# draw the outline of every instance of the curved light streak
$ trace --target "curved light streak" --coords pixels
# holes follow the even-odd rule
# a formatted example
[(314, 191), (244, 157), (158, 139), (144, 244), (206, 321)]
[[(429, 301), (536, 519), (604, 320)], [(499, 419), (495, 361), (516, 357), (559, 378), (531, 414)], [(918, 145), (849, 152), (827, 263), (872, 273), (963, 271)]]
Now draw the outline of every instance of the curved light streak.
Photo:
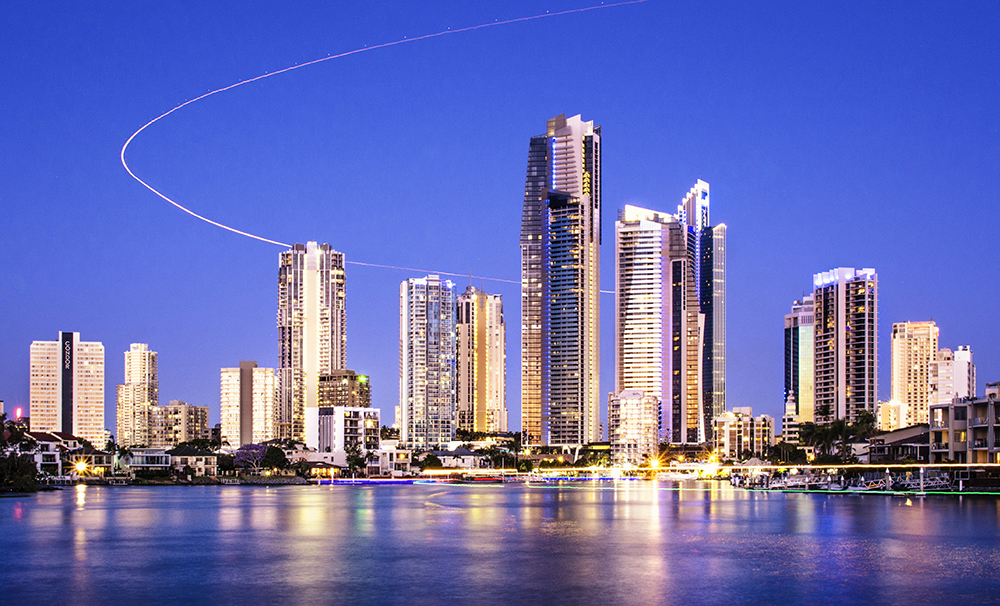
[[(500, 21), (455, 29), (451, 29), (412, 38), (405, 37), (400, 40), (364, 47), (298, 64), (237, 82), (228, 86), (213, 90), (178, 105), (154, 118), (135, 131), (125, 142), (120, 153), (121, 163), (132, 178), (162, 199), (180, 210), (196, 218), (227, 231), (263, 242), (288, 248), (290, 244), (246, 232), (203, 216), (182, 205), (150, 185), (134, 173), (126, 161), (126, 152), (128, 147), (137, 136), (150, 126), (173, 113), (191, 104), (211, 96), (270, 77), (324, 62), (364, 52), (437, 37), (449, 34), (456, 34), (486, 28), (539, 19), (645, 2), (647, 0), (626, 0), (614, 3), (598, 5)], [(347, 261), (350, 264), (418, 271), (411, 268)], [(492, 281), (519, 284), (519, 281), (479, 276), (473, 277)], [(468, 275), (438, 271), (427, 273), (464, 277)], [(613, 291), (600, 291), (606, 294)]]

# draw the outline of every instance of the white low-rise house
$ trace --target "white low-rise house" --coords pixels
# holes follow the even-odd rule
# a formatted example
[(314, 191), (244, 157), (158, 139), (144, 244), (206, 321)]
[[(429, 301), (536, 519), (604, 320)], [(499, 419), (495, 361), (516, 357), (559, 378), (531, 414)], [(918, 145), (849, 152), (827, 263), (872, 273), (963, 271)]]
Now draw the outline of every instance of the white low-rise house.
[(421, 461), (429, 454), (436, 456), (441, 462), (443, 467), (447, 469), (477, 469), (482, 467), (482, 456), (472, 451), (465, 448), (458, 448), (458, 449), (447, 451), (430, 451), (420, 456)]
[(375, 408), (336, 406), (306, 407), (306, 446), (321, 452), (332, 452), (346, 449), (349, 444), (358, 444), (364, 452), (379, 450), (380, 441), (380, 410)]
[(126, 467), (134, 473), (139, 472), (169, 472), (171, 468), (171, 458), (165, 448), (129, 448), (131, 454), (126, 456), (124, 462)]
[(400, 477), (412, 475), (411, 465), (412, 461), (412, 451), (398, 447), (399, 440), (394, 439), (392, 440), (382, 440), (381, 447), (378, 452), (379, 458), (379, 474), (383, 476)]
[(180, 471), (187, 467), (193, 470), (195, 476), (200, 477), (217, 475), (217, 455), (211, 452), (205, 451), (189, 446), (182, 446), (165, 452), (170, 458), (170, 464), (175, 470)]
[(62, 457), (60, 455), (63, 449), (62, 442), (59, 438), (51, 434), (44, 432), (26, 432), (26, 436), (32, 438), (36, 443), (36, 448), (33, 454), (36, 466), (39, 472), (44, 472), (52, 475), (59, 476), (63, 475)]

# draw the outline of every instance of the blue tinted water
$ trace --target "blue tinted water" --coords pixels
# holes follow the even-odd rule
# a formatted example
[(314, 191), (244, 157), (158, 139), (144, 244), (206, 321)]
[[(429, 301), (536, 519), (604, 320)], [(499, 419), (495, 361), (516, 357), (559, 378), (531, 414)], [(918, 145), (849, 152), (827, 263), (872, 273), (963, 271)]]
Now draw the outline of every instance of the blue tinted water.
[(663, 483), (635, 482), (580, 483), (553, 487), (416, 485), (293, 487), (80, 487), (22, 498), (0, 498), (0, 602), (7, 604), (601, 604), (891, 604), (1000, 602), (1000, 499), (985, 497), (906, 497), (764, 493), (735, 490), (721, 483)]

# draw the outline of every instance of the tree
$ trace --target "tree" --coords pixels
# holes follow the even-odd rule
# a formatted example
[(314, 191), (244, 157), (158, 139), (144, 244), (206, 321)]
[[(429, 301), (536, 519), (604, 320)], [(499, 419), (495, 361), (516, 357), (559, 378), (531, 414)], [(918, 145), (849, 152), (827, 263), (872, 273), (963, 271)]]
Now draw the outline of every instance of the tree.
[(220, 473), (235, 471), (234, 456), (226, 454), (219, 454), (217, 458), (217, 468)]
[(267, 452), (268, 447), (263, 444), (246, 444), (238, 449), (234, 455), (234, 464), (235, 468), (249, 470), (255, 473), (259, 473), (262, 467), (264, 458)]
[(189, 446), (201, 450), (213, 452), (218, 450), (217, 442), (210, 439), (201, 438), (200, 438), (178, 443), (177, 447)]
[(350, 473), (354, 476), (360, 471), (365, 469), (366, 460), (362, 446), (357, 442), (351, 442), (345, 445), (346, 458)]
[(268, 445), (262, 460), (261, 465), (263, 468), (270, 469), (285, 469), (288, 465), (288, 461), (286, 455), (282, 449), (272, 445)]
[(380, 440), (399, 439), (399, 429), (390, 427), (383, 425), (380, 430)]
[(432, 453), (428, 453), (418, 464), (421, 471), (428, 469), (443, 469), (443, 464), (439, 457), (438, 457)]
[(37, 443), (27, 435), (25, 428), (14, 421), (7, 421), (5, 413), (0, 413), (0, 490), (19, 492), (33, 492), (37, 490), (36, 480), (37, 470), (32, 454), (37, 447)]

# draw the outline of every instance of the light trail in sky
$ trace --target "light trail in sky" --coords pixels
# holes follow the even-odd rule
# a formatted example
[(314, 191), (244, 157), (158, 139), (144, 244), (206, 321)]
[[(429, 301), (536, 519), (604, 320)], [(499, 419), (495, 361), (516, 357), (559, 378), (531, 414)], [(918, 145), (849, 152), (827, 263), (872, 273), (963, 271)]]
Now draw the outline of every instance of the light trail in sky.
[[(564, 15), (645, 2), (647, 0), (626, 0), (618, 2), (597, 5), (499, 21), (456, 29), (449, 29), (412, 38), (403, 37), (403, 39), (371, 46), (367, 46), (335, 55), (331, 55), (237, 82), (228, 86), (213, 90), (178, 105), (149, 121), (132, 134), (123, 145), (120, 154), (121, 163), (131, 177), (162, 199), (182, 211), (196, 218), (227, 231), (263, 242), (289, 248), (290, 244), (246, 232), (203, 216), (182, 205), (150, 185), (134, 173), (126, 161), (126, 151), (134, 139), (147, 128), (178, 110), (208, 97), (277, 75), (332, 60), (364, 52), (428, 39), (446, 35), (467, 32), (492, 27)], [(428, 271), (396, 266), (347, 261), (348, 264), (415, 271)], [(470, 277), (498, 282), (519, 284), (520, 281), (479, 276)], [(464, 277), (469, 274), (459, 274), (440, 271), (430, 271), (427, 273)], [(600, 291), (605, 294), (614, 291)]]

